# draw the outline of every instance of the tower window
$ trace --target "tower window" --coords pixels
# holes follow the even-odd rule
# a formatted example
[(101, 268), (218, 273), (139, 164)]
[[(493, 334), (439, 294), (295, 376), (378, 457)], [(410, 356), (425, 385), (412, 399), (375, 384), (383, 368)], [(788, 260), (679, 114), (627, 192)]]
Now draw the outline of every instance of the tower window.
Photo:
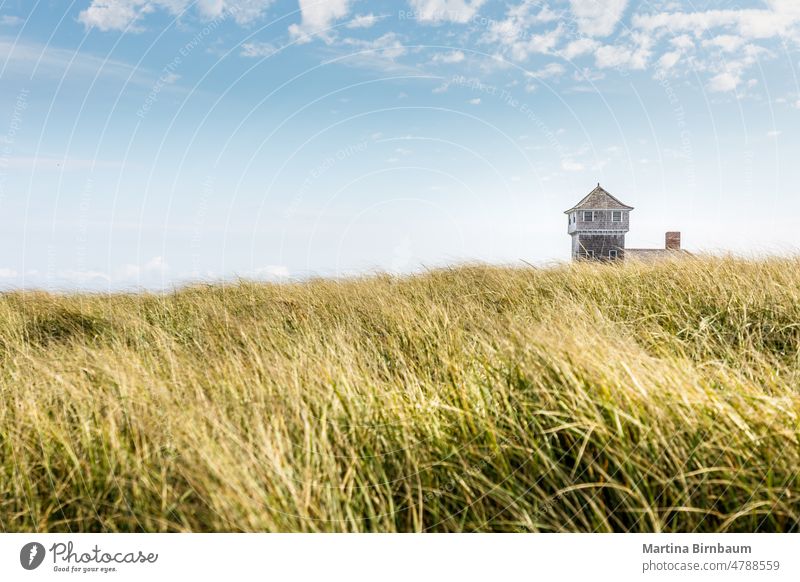
[(617, 222), (621, 222), (622, 220), (622, 212), (620, 211), (613, 211), (612, 214), (612, 221)]
[(612, 259), (617, 259), (618, 257), (618, 251), (614, 249), (613, 249), (609, 251), (609, 258)]
[(588, 222), (592, 222), (593, 220), (593, 212), (591, 211), (584, 211), (584, 221)]

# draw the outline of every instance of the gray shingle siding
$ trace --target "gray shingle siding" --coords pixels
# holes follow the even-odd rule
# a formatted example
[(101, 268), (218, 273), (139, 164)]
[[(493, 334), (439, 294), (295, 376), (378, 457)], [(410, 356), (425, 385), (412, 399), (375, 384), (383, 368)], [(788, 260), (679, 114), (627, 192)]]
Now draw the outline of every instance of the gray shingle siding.
[(608, 260), (612, 259), (610, 251), (617, 251), (617, 259), (624, 258), (625, 234), (578, 234), (574, 238), (573, 258), (593, 258), (599, 260)]

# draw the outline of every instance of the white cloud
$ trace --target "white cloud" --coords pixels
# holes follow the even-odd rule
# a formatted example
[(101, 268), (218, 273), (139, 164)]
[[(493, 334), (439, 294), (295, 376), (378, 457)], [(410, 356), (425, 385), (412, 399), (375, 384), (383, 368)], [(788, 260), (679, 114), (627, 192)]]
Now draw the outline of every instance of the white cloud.
[(770, 138), (775, 138), (779, 136), (782, 132), (783, 131), (777, 130), (771, 130), (773, 131), (768, 131), (766, 135)]
[(583, 164), (567, 159), (563, 159), (561, 165), (562, 169), (566, 171), (573, 172), (579, 172), (584, 170), (585, 166)]
[(570, 0), (570, 5), (581, 32), (590, 36), (607, 36), (611, 34), (624, 13), (628, 0)]
[(718, 74), (711, 78), (708, 85), (709, 90), (715, 92), (725, 92), (734, 91), (738, 86), (741, 81), (740, 75), (729, 71)]
[[(94, 287), (100, 284), (135, 284), (143, 282), (150, 283), (157, 281), (165, 276), (170, 269), (162, 256), (155, 256), (143, 264), (124, 264), (108, 272), (89, 269), (61, 269), (55, 275), (55, 280), (46, 279), (44, 282), (46, 287), (59, 283), (65, 283), (71, 286), (83, 286)], [(36, 271), (27, 271), (26, 276), (36, 278), (41, 274)]]
[(412, 8), (414, 17), (421, 21), (434, 22), (441, 22), (448, 21), (460, 23), (465, 23), (472, 19), (486, 0), (409, 0), (410, 4)]
[(216, 18), (222, 15), (226, 6), (225, 0), (197, 0), (197, 7), (203, 15), (209, 18)]
[[(409, 49), (399, 35), (393, 32), (388, 32), (377, 38), (368, 40), (366, 39), (349, 37), (340, 39), (337, 44), (337, 51), (341, 54), (335, 60), (344, 65), (373, 70), (384, 73), (419, 75), (424, 73), (418, 65), (412, 62), (407, 63), (399, 59), (413, 51), (418, 53), (419, 49)], [(397, 99), (404, 99), (408, 97), (408, 93), (402, 92), (398, 94)], [(446, 85), (441, 92), (447, 91)]]
[(559, 53), (564, 58), (570, 60), (591, 52), (596, 49), (599, 44), (596, 40), (589, 38), (582, 38), (571, 42)]
[(0, 278), (15, 278), (18, 276), (18, 272), (16, 270), (8, 268), (0, 268)]
[(565, 67), (559, 63), (550, 63), (540, 69), (526, 72), (526, 75), (531, 78), (538, 79), (545, 79), (562, 76), (565, 72)]
[(645, 69), (650, 52), (647, 47), (633, 47), (621, 45), (604, 45), (595, 50), (595, 55), (596, 65), (601, 68), (638, 69)]
[(60, 48), (52, 44), (46, 45), (24, 40), (5, 40), (0, 37), (0, 54), (5, 56), (4, 67), (4, 76), (9, 77), (19, 75), (29, 79), (33, 76), (40, 78), (54, 78), (66, 82), (88, 78), (101, 78), (106, 81), (117, 80), (151, 89), (160, 79), (159, 75), (143, 68), (119, 61), (96, 56), (84, 51)]
[(524, 0), (521, 4), (509, 7), (506, 12), (505, 19), (497, 21), (491, 21), (487, 32), (482, 39), (485, 44), (498, 45), (515, 60), (520, 61), (526, 60), (530, 54), (551, 52), (559, 41), (563, 33), (563, 28), (560, 24), (554, 29), (536, 34), (531, 33), (534, 27), (559, 19), (562, 15), (553, 11), (547, 7), (541, 7), (539, 0)]
[(481, 98), (473, 98), (468, 101), (469, 104), (474, 105), (480, 105), (481, 103)]
[[(717, 64), (705, 67), (715, 75), (709, 80), (708, 89), (715, 92), (727, 92), (736, 90), (742, 82), (742, 78), (748, 68), (765, 58), (771, 55), (770, 51), (758, 45), (748, 44), (736, 52), (736, 58), (729, 58)], [(754, 87), (753, 79), (747, 82), (748, 87)]]
[(347, 24), (347, 28), (353, 29), (358, 28), (369, 28), (375, 25), (381, 18), (371, 13), (364, 15), (359, 15), (355, 17)]
[(120, 76), (128, 76), (131, 72), (135, 71), (134, 67), (114, 61), (105, 63), (103, 59), (71, 50), (57, 48), (51, 45), (45, 45), (29, 42), (14, 42), (0, 39), (0, 54), (6, 55), (6, 74), (8, 69), (18, 67), (22, 71), (29, 75), (35, 70), (39, 72), (52, 72), (60, 77), (68, 71), (78, 73), (95, 74), (101, 71), (108, 73), (113, 72)]
[(99, 271), (67, 269), (58, 271), (57, 276), (60, 279), (66, 280), (68, 283), (73, 284), (84, 285), (101, 281), (105, 282), (109, 282), (112, 278), (107, 274)]
[(366, 53), (373, 53), (372, 57), (377, 57), (391, 61), (407, 53), (407, 49), (403, 44), (395, 33), (386, 33), (380, 37), (370, 41), (359, 39), (349, 38), (344, 40), (343, 43)]
[[(145, 16), (158, 10), (164, 10), (176, 17), (195, 6), (194, 0), (91, 0), (91, 4), (79, 14), (78, 19), (88, 28), (96, 28), (103, 31), (120, 30), (137, 31), (141, 30), (139, 23)], [(203, 20), (231, 17), (240, 25), (246, 25), (262, 17), (274, 0), (198, 0), (195, 10)]]
[(240, 55), (245, 57), (254, 58), (260, 58), (269, 57), (276, 53), (277, 51), (276, 47), (270, 43), (264, 42), (249, 42), (242, 45)]
[(574, 72), (572, 76), (573, 80), (580, 82), (584, 82), (586, 81), (594, 83), (605, 78), (605, 73), (598, 71), (588, 67), (585, 67), (580, 70)]
[(558, 79), (566, 73), (565, 67), (561, 63), (552, 62), (554, 63), (549, 63), (542, 68), (535, 70), (526, 71), (526, 76), (530, 81), (524, 89), (528, 92), (532, 92), (536, 91), (538, 87), (535, 81), (542, 81), (550, 79)]
[(523, 51), (527, 53), (534, 53), (549, 54), (561, 39), (563, 32), (562, 28), (560, 26), (557, 28), (539, 35), (533, 35), (527, 45), (523, 45)]
[(128, 264), (123, 266), (116, 271), (113, 279), (122, 281), (131, 280), (137, 280), (145, 277), (163, 275), (170, 269), (162, 256), (158, 256), (151, 259), (142, 265)]
[(329, 42), (330, 36), (328, 30), (336, 20), (343, 18), (348, 15), (350, 8), (350, 0), (299, 0), (302, 20), (300, 25), (294, 24), (289, 27), (289, 31), (292, 36), (302, 42), (309, 42), (314, 35)]
[(691, 50), (695, 48), (695, 44), (693, 40), (689, 35), (683, 34), (670, 39), (670, 44), (675, 48), (684, 51)]
[(116, 30), (135, 29), (135, 23), (146, 14), (154, 10), (153, 6), (158, 4), (157, 2), (152, 5), (144, 0), (92, 0), (91, 5), (79, 14), (79, 20), (88, 28), (97, 28), (103, 31)]
[(23, 19), (19, 17), (10, 15), (2, 15), (0, 18), (0, 25), (7, 26), (16, 26), (23, 23)]
[(681, 51), (669, 51), (671, 52), (664, 53), (659, 59), (657, 63), (657, 67), (662, 71), (665, 71), (673, 68), (681, 58)]
[(162, 256), (158, 256), (153, 258), (144, 265), (143, 270), (146, 272), (159, 272), (159, 273), (167, 271), (169, 267)]
[(712, 10), (696, 12), (665, 12), (634, 16), (633, 24), (636, 28), (655, 33), (673, 35), (682, 32), (689, 32), (697, 35), (720, 28), (732, 30), (749, 39), (761, 39), (787, 35), (793, 32), (800, 21), (800, 12), (796, 2), (773, 1), (771, 9), (742, 9)]
[(249, 277), (261, 280), (284, 280), (290, 278), (290, 272), (287, 266), (280, 265), (270, 265), (254, 269), (249, 273)]
[[(212, 20), (231, 17), (240, 25), (248, 25), (264, 16), (267, 9), (273, 4), (275, 0), (197, 0), (196, 6), (202, 17)], [(192, 0), (159, 0), (165, 4), (170, 4), (174, 7), (181, 5), (183, 10), (192, 5)]]
[[(597, 67), (615, 67), (629, 69), (641, 69), (647, 65), (652, 55), (652, 49), (663, 38), (667, 38), (670, 48), (656, 57), (655, 67), (660, 74), (669, 70), (681, 73), (676, 64), (684, 59), (691, 71), (708, 75), (707, 88), (715, 92), (729, 92), (737, 90), (747, 77), (747, 70), (761, 60), (774, 56), (771, 51), (755, 42), (776, 38), (793, 38), (800, 41), (800, 3), (793, 0), (766, 0), (767, 7), (762, 9), (735, 9), (676, 12), (665, 11), (634, 15), (631, 20), (632, 32), (617, 37), (616, 44), (595, 50)], [(747, 87), (753, 87), (758, 83), (751, 79), (746, 82)]]
[(718, 35), (711, 39), (703, 41), (702, 46), (708, 48), (718, 48), (726, 52), (733, 52), (740, 48), (745, 43), (745, 39), (736, 35)]
[[(260, 19), (265, 15), (267, 10), (276, 0), (205, 0), (205, 15), (215, 19), (221, 17), (225, 14), (233, 16), (234, 20), (240, 25), (248, 25)], [(209, 6), (213, 6), (215, 11), (213, 13), (209, 11)], [(201, 10), (204, 2), (200, 2)]]
[(459, 63), (464, 61), (466, 57), (463, 51), (453, 51), (448, 53), (435, 55), (433, 59), (434, 62), (446, 64), (454, 64)]
[(509, 45), (509, 54), (512, 59), (518, 61), (524, 61), (534, 54), (551, 54), (561, 39), (563, 34), (563, 27), (559, 25), (557, 28), (538, 34), (531, 35), (527, 37), (514, 42)]

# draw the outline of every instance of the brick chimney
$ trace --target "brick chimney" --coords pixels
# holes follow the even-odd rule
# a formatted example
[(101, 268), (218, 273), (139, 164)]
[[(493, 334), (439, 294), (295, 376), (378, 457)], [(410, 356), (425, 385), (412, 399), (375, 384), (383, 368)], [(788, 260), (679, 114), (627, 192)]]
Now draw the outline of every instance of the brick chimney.
[(665, 236), (665, 249), (673, 251), (677, 251), (681, 250), (681, 232), (667, 232)]

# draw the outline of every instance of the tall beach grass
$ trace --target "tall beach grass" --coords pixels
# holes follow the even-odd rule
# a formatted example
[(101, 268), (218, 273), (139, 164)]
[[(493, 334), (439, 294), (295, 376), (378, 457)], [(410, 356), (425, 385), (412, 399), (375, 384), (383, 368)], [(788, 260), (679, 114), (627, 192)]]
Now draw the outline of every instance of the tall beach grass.
[(374, 276), (355, 280), (189, 287), (170, 294), (67, 295), (8, 293), (0, 297), (0, 528), (4, 531), (517, 531), (521, 532), (700, 531), (797, 531), (800, 517), (800, 428), (800, 258), (751, 260), (702, 257), (615, 266), (584, 264), (543, 269), (466, 266), (407, 277)]

